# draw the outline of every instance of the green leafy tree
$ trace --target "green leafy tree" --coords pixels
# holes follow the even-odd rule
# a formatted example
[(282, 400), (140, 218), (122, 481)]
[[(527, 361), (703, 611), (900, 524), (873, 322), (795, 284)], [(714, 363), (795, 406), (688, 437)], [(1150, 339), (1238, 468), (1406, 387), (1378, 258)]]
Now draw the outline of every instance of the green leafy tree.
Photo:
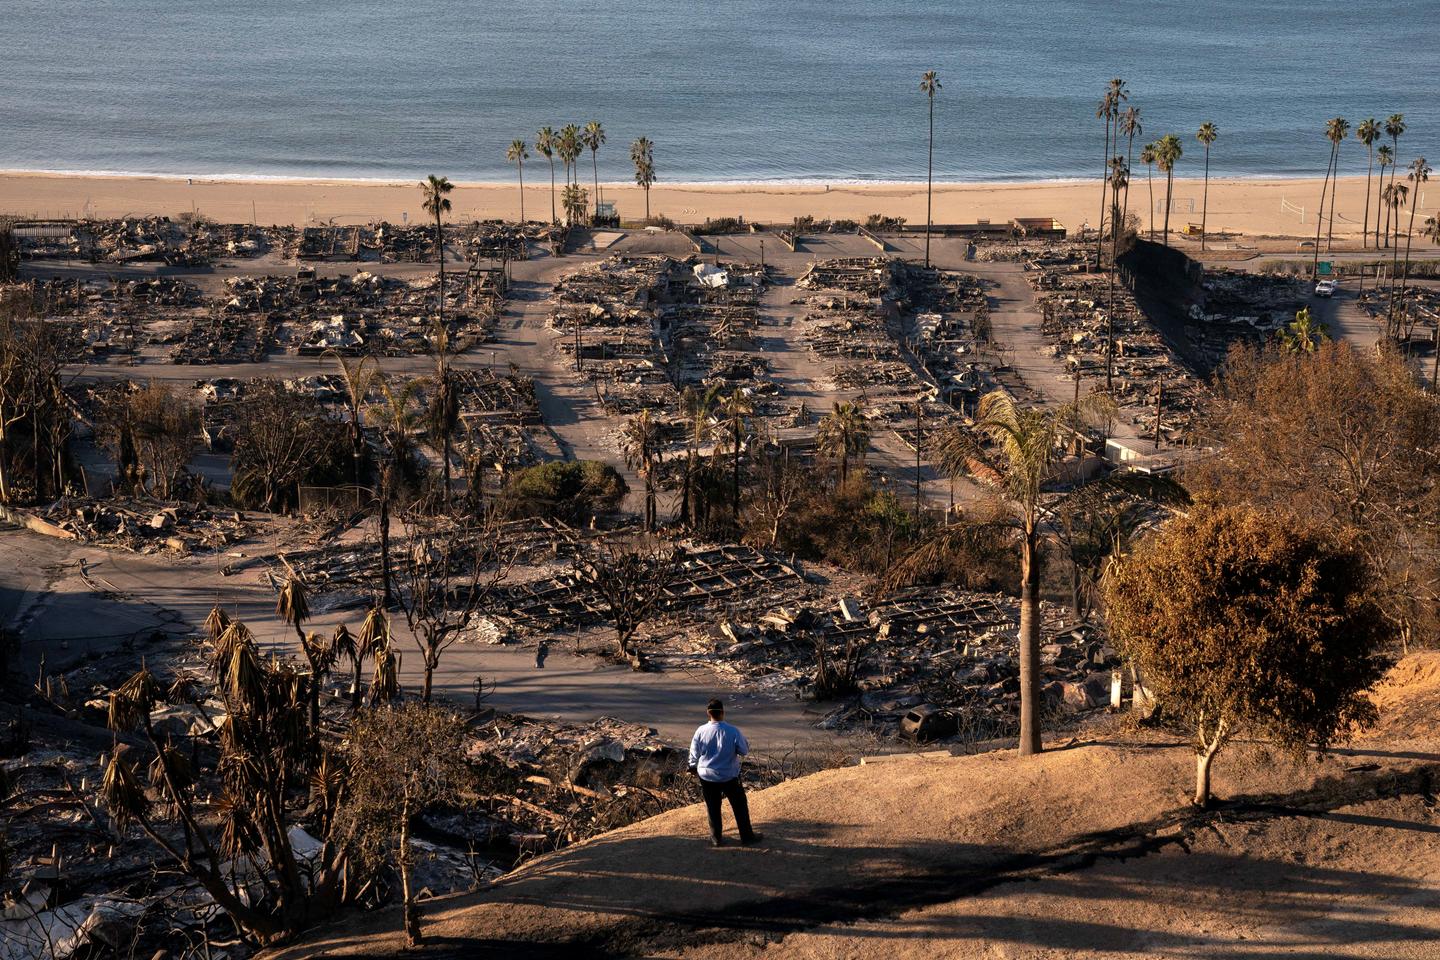
[(1296, 319), (1281, 332), (1281, 341), (1287, 351), (1297, 353), (1314, 353), (1320, 345), (1330, 339), (1324, 324), (1314, 319), (1308, 306), (1300, 309), (1296, 315)]
[(817, 432), (817, 448), (820, 453), (838, 463), (839, 473), (839, 482), (842, 487), (848, 482), (850, 460), (857, 457), (862, 463), (870, 442), (870, 430), (858, 403), (835, 401), (831, 411), (820, 420)]
[(1375, 708), (1363, 693), (1381, 678), (1387, 665), (1380, 651), (1393, 635), (1372, 594), (1365, 558), (1351, 543), (1290, 517), (1242, 507), (1207, 508), (1178, 520), (1112, 566), (1105, 589), (1110, 624), (1125, 653), (1139, 663), (1165, 711), (1195, 731), (1196, 775), (1193, 803), (1203, 808), (1210, 803), (1211, 766), (1217, 754), (1238, 734), (1261, 737), (1300, 754), (1312, 744), (1324, 751), (1337, 736), (1374, 718)]
[(1002, 478), (1005, 491), (1017, 513), (1021, 532), (1021, 596), (1019, 638), (1021, 700), (1019, 754), (1036, 754), (1042, 750), (1039, 717), (1040, 681), (1040, 569), (1038, 551), (1041, 534), (1041, 491), (1060, 455), (1063, 440), (1079, 428), (1084, 419), (1108, 413), (1113, 404), (1102, 395), (1092, 395), (1076, 405), (1068, 405), (1057, 410), (1019, 407), (1005, 391), (996, 390), (981, 398), (976, 425), (977, 433), (993, 440), (997, 454), (990, 458), (977, 448), (976, 460), (990, 460), (989, 466)]
[(657, 519), (656, 481), (664, 446), (663, 436), (659, 424), (652, 418), (649, 410), (644, 410), (628, 420), (622, 432), (622, 446), (626, 464), (630, 468), (636, 470), (645, 486), (645, 524), (647, 532), (654, 532)]

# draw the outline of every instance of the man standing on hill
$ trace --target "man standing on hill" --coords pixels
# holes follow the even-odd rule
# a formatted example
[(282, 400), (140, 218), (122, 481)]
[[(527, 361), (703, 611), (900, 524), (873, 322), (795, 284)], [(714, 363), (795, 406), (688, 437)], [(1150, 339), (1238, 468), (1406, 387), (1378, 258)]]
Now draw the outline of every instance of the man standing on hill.
[(698, 727), (693, 736), (689, 756), (689, 767), (700, 779), (714, 846), (723, 845), (722, 796), (729, 800), (742, 845), (753, 845), (763, 838), (752, 829), (745, 792), (740, 780), (741, 757), (748, 755), (749, 745), (741, 730), (724, 721), (724, 703), (718, 699), (711, 699), (707, 705), (708, 722)]

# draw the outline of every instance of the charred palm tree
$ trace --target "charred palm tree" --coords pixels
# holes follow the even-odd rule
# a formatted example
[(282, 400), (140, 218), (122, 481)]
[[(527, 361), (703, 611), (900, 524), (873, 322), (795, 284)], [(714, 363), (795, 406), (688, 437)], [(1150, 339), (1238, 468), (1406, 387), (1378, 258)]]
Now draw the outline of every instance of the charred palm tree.
[(638, 415), (629, 419), (622, 432), (622, 448), (627, 467), (635, 470), (642, 480), (645, 490), (645, 523), (647, 532), (655, 532), (657, 520), (656, 482), (663, 446), (663, 439), (659, 424), (654, 421), (649, 410), (642, 410)]
[(737, 387), (721, 401), (720, 412), (726, 423), (732, 446), (732, 519), (738, 527), (740, 520), (741, 465), (744, 448), (744, 441), (748, 419), (754, 412), (753, 404), (742, 388)]
[(1113, 160), (1110, 175), (1113, 203), (1112, 209), (1115, 215), (1112, 219), (1111, 237), (1112, 241), (1109, 276), (1109, 302), (1106, 321), (1106, 392), (1113, 397), (1113, 363), (1115, 352), (1114, 347), (1113, 324), (1115, 312), (1115, 284), (1118, 267), (1118, 245), (1120, 230), (1118, 229), (1120, 206), (1118, 199), (1122, 190), (1128, 189), (1129, 171), (1123, 157), (1117, 155)]

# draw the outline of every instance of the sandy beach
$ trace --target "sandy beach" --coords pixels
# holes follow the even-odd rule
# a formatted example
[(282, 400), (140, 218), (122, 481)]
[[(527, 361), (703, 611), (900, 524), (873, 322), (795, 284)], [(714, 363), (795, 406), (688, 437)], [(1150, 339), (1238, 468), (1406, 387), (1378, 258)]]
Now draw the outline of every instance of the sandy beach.
[[(194, 211), (219, 221), (277, 224), (397, 222), (421, 216), (418, 183), (333, 180), (223, 179), (0, 172), (0, 213), (27, 218), (115, 217), (130, 215), (174, 215)], [(873, 212), (906, 218), (911, 224), (925, 222), (924, 184), (832, 184), (658, 184), (651, 190), (650, 209), (685, 224), (702, 223), (708, 218), (739, 216), (762, 223), (787, 223), (797, 216), (863, 220)], [(1002, 222), (1014, 217), (1055, 217), (1072, 230), (1097, 221), (1100, 201), (1097, 181), (935, 185), (934, 222)], [(1321, 188), (1320, 180), (1215, 179), (1209, 184), (1209, 228), (1213, 234), (1303, 236), (1313, 232)], [(452, 195), (453, 218), (516, 218), (520, 212), (520, 191), (515, 183), (459, 183)], [(1366, 179), (1341, 177), (1336, 210), (1335, 235), (1358, 236), (1366, 202)], [(1175, 180), (1172, 231), (1200, 221), (1203, 181)], [(524, 203), (527, 218), (547, 218), (551, 209), (547, 169), (533, 165), (527, 174)], [(627, 221), (641, 219), (645, 209), (643, 192), (633, 184), (601, 183), (601, 192)], [(1143, 217), (1151, 204), (1144, 174), (1132, 182), (1130, 206)], [(1163, 213), (1164, 180), (1154, 182), (1157, 229)], [(1433, 211), (1434, 200), (1421, 192), (1419, 218)]]

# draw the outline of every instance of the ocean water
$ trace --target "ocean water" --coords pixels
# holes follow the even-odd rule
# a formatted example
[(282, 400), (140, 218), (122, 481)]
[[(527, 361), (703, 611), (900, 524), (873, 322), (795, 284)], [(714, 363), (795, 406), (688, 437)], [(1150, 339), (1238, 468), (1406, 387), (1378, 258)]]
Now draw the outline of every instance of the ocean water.
[[(1177, 173), (1200, 173), (1196, 127), (1212, 119), (1222, 133), (1212, 152), (1212, 175), (1320, 176), (1328, 156), (1324, 120), (1405, 113), (1411, 131), (1401, 141), (1402, 163), (1419, 151), (1440, 160), (1440, 80), (1432, 52), (1437, 0), (929, 0), (647, 0), (479, 2), (368, 0), (0, 0), (0, 168), (227, 175), (411, 178), (433, 172), (464, 180), (509, 180), (504, 148), (517, 136), (532, 141), (539, 126), (600, 119), (609, 136), (598, 157), (601, 179), (630, 179), (627, 144), (638, 135), (654, 140), (657, 174), (664, 181), (826, 180), (924, 180), (926, 104), (917, 84), (924, 69), (938, 70), (935, 171), (941, 180), (1024, 180), (1094, 176), (1103, 161), (1102, 127), (1093, 112), (1110, 76), (1125, 77), (1148, 139), (1177, 132), (1187, 147)], [(1364, 148), (1351, 138), (1343, 158), (1345, 172), (1365, 173)], [(526, 176), (544, 175), (538, 159)]]

